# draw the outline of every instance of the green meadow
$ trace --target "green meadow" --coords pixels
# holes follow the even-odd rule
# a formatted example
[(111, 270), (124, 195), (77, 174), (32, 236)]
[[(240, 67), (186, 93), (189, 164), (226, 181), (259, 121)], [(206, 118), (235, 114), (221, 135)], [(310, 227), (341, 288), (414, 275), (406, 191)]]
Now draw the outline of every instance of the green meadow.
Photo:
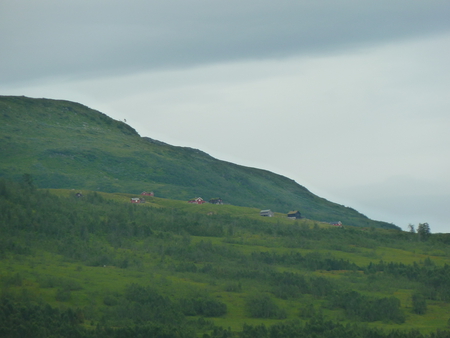
[(93, 337), (111, 336), (200, 337), (392, 337), (395, 331), (396, 337), (447, 337), (450, 317), (450, 263), (449, 236), (442, 234), (428, 234), (424, 237), (403, 231), (349, 226), (339, 227), (309, 219), (290, 220), (280, 212), (271, 217), (261, 217), (257, 208), (213, 204), (193, 205), (185, 201), (146, 196), (146, 203), (130, 204), (130, 198), (140, 196), (135, 194), (109, 193), (82, 190), (82, 197), (74, 196), (80, 190), (64, 189), (37, 189), (28, 182), (18, 183), (2, 180), (0, 184), (0, 279), (1, 295), (0, 336), (15, 337), (29, 331), (45, 336), (51, 331), (56, 336)]

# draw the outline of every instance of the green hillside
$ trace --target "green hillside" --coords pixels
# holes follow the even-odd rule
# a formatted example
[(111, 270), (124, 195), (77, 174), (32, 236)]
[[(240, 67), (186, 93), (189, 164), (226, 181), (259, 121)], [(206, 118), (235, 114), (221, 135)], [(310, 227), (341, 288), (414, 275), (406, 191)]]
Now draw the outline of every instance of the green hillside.
[(199, 150), (183, 147), (176, 147), (138, 135), (134, 129), (123, 122), (114, 120), (103, 114), (80, 104), (66, 101), (2, 96), (0, 100), (0, 176), (18, 181), (25, 173), (31, 174), (36, 185), (41, 188), (85, 189), (108, 192), (139, 193), (144, 190), (153, 190), (156, 196), (181, 200), (186, 200), (199, 196), (207, 199), (221, 197), (228, 204), (266, 209), (286, 213), (291, 210), (299, 210), (305, 218), (327, 222), (339, 221), (349, 225), (367, 227), (398, 228), (392, 224), (372, 220), (352, 209), (326, 200), (315, 195), (291, 179), (261, 169), (249, 168), (218, 160)]
[(290, 220), (282, 213), (271, 218), (259, 216), (259, 208), (207, 204), (194, 206), (185, 201), (148, 197), (142, 205), (129, 203), (134, 194), (82, 191), (82, 196), (76, 197), (77, 189), (36, 189), (26, 175), (20, 183), (0, 179), (0, 337), (94, 337), (221, 338), (225, 337), (260, 338), (290, 337), (295, 338), (450, 338), (450, 236), (443, 234), (419, 234), (395, 230), (346, 226), (340, 227), (309, 220)]

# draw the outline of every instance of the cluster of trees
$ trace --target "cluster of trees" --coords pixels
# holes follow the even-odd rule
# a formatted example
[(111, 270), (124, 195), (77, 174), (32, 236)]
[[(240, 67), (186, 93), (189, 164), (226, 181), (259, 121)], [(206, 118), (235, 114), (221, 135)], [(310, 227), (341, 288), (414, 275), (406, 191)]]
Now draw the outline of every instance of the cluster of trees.
[(10, 298), (3, 296), (0, 300), (0, 337), (47, 337), (51, 336), (58, 337), (84, 337), (83, 330), (80, 325), (84, 322), (84, 316), (82, 311), (78, 309), (74, 310), (70, 308), (65, 310), (54, 308), (49, 305), (43, 305), (28, 303), (19, 303)]
[(321, 270), (331, 271), (334, 270), (356, 270), (360, 268), (357, 265), (344, 259), (337, 259), (333, 257), (324, 257), (324, 255), (316, 252), (310, 253), (303, 255), (297, 252), (292, 252), (280, 254), (273, 252), (253, 252), (251, 255), (251, 259), (269, 264), (283, 265), (288, 266), (297, 266), (301, 268), (305, 268), (312, 271)]
[(437, 266), (428, 258), (421, 265), (416, 262), (410, 265), (406, 265), (402, 263), (391, 262), (387, 263), (382, 261), (378, 263), (370, 263), (364, 270), (366, 274), (375, 274), (378, 272), (383, 272), (383, 273), (398, 277), (403, 277), (412, 281), (420, 282), (421, 286), (420, 292), (428, 299), (450, 302), (450, 266), (446, 264), (442, 266)]
[[(450, 338), (450, 331), (438, 331), (425, 334), (415, 330), (405, 330), (385, 331), (381, 329), (353, 324), (345, 325), (325, 319), (322, 314), (318, 313), (305, 322), (298, 321), (285, 321), (269, 326), (263, 324), (255, 325), (244, 324), (241, 332), (233, 332), (229, 329), (214, 326), (202, 320), (180, 325), (175, 322), (169, 323), (148, 322), (141, 324), (133, 323), (124, 327), (113, 326), (103, 322), (89, 329), (81, 325), (85, 321), (83, 311), (70, 309), (62, 310), (46, 305), (27, 303), (18, 303), (10, 298), (4, 297), (0, 298), (0, 336), (5, 338), (28, 337), (51, 337), (94, 338), (144, 337), (167, 338), (196, 338), (195, 325), (209, 325), (210, 333), (203, 334), (203, 338), (282, 338), (286, 337), (297, 338), (345, 338), (349, 337), (360, 338)], [(143, 295), (145, 299), (142, 303), (149, 302), (147, 291), (132, 286), (127, 290), (128, 296), (132, 298), (136, 295)], [(273, 312), (273, 303), (261, 316)]]
[(210, 296), (206, 295), (200, 295), (196, 297), (186, 298), (181, 298), (180, 303), (183, 313), (188, 316), (216, 317), (224, 316), (227, 312), (227, 308), (226, 304), (215, 299)]
[[(123, 326), (138, 322), (154, 322), (162, 324), (181, 323), (186, 321), (185, 316), (218, 317), (225, 315), (227, 312), (227, 308), (226, 304), (216, 299), (207, 293), (197, 294), (174, 300), (162, 295), (158, 290), (150, 286), (143, 286), (136, 284), (131, 284), (126, 287), (123, 294), (113, 293), (109, 293), (104, 297), (103, 302), (107, 307), (104, 311), (101, 322), (117, 325), (119, 324)], [(58, 296), (59, 289), (56, 295)]]
[(332, 307), (336, 307), (344, 309), (349, 318), (370, 322), (377, 321), (391, 321), (397, 323), (403, 323), (405, 320), (405, 316), (400, 307), (400, 301), (394, 297), (388, 297), (373, 299), (363, 295), (355, 291), (349, 291), (345, 292), (338, 292), (330, 298), (330, 304)]
[(123, 295), (113, 295), (109, 294), (104, 298), (104, 302), (108, 307), (105, 312), (101, 321), (114, 326), (118, 325), (123, 326), (137, 323), (152, 322), (166, 325), (176, 323), (186, 323), (186, 316), (217, 317), (227, 314), (227, 305), (207, 294), (195, 295), (174, 300), (162, 295), (158, 290), (150, 286), (143, 286), (136, 284), (132, 284), (127, 286)]
[(417, 233), (419, 241), (425, 241), (429, 238), (431, 234), (431, 230), (429, 224), (427, 223), (419, 223), (419, 224), (416, 229), (415, 225), (411, 224), (409, 224), (409, 232), (412, 233)]
[(328, 279), (323, 277), (314, 277), (314, 276), (306, 278), (301, 274), (289, 272), (278, 272), (274, 271), (270, 273), (270, 282), (272, 285), (272, 291), (275, 296), (282, 299), (294, 299), (303, 294), (310, 294), (318, 298), (328, 296), (334, 293), (337, 288), (337, 286)]
[[(131, 284), (126, 287), (123, 294), (109, 294), (104, 298), (104, 302), (107, 307), (103, 310), (103, 314), (97, 325), (88, 329), (84, 324), (89, 324), (83, 309), (66, 308), (62, 310), (51, 306), (41, 301), (37, 302), (25, 295), (18, 297), (10, 296), (3, 294), (0, 298), (0, 337), (15, 337), (140, 337), (154, 337), (167, 338), (178, 337), (189, 338), (197, 336), (196, 332), (199, 328), (203, 331), (215, 329), (214, 323), (205, 320), (201, 317), (197, 320), (188, 320), (186, 316), (219, 316), (226, 314), (226, 305), (207, 296), (186, 298), (174, 301), (164, 296), (155, 289), (149, 286), (141, 286), (137, 284)], [(216, 328), (215, 332), (221, 332)]]
[(401, 330), (385, 331), (381, 329), (371, 327), (352, 324), (345, 325), (325, 319), (322, 315), (319, 314), (303, 323), (299, 321), (283, 322), (269, 326), (263, 324), (255, 325), (244, 324), (242, 332), (237, 336), (241, 338), (282, 338), (286, 337), (293, 338), (347, 338), (349, 337), (356, 338), (450, 338), (450, 331), (438, 331), (427, 334), (423, 334), (416, 330)]
[(74, 310), (70, 308), (63, 310), (58, 309), (46, 304), (20, 303), (10, 298), (2, 297), (0, 301), (0, 336), (6, 338), (31, 337), (53, 337), (57, 338), (61, 337), (80, 338), (109, 338), (144, 337), (167, 338), (192, 338), (196, 337), (195, 330), (189, 326), (181, 326), (175, 322), (169, 323), (150, 322), (148, 321), (140, 325), (135, 323), (124, 327), (120, 327), (103, 323), (99, 324), (92, 328), (87, 328), (81, 325), (85, 322), (83, 310), (78, 309)]
[(275, 303), (271, 297), (265, 294), (254, 294), (247, 299), (246, 304), (247, 310), (251, 317), (256, 318), (264, 318), (285, 319), (287, 316), (285, 309), (280, 309), (278, 305)]

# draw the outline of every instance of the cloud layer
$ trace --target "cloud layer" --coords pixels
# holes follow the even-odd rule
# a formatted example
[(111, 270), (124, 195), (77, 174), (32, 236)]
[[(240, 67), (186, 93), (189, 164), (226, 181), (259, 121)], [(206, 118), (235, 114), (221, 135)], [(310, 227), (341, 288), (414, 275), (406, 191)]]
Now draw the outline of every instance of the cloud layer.
[(4, 0), (0, 6), (0, 60), (0, 71), (3, 81), (13, 81), (55, 76), (88, 77), (94, 74), (118, 74), (133, 71), (187, 67), (212, 63), (273, 58), (282, 58), (293, 55), (333, 53), (376, 43), (428, 35), (449, 30), (450, 3), (442, 1), (417, 1), (412, 0), (386, 1), (267, 1), (185, 1), (181, 0), (163, 1), (104, 1), (64, 2), (52, 0), (30, 1), (18, 1)]

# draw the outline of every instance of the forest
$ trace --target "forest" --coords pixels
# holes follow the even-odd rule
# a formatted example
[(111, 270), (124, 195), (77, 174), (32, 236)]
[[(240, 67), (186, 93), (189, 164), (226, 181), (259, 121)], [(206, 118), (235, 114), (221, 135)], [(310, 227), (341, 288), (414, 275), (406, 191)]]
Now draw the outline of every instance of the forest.
[(281, 215), (269, 219), (240, 212), (240, 207), (215, 205), (203, 206), (187, 206), (187, 202), (148, 198), (146, 204), (130, 204), (128, 194), (111, 194), (89, 191), (78, 197), (75, 190), (56, 190), (36, 189), (31, 176), (25, 175), (20, 183), (0, 179), (0, 337), (9, 337), (333, 337), (450, 337), (450, 264), (449, 235), (346, 226), (342, 228), (307, 219), (292, 221)]

